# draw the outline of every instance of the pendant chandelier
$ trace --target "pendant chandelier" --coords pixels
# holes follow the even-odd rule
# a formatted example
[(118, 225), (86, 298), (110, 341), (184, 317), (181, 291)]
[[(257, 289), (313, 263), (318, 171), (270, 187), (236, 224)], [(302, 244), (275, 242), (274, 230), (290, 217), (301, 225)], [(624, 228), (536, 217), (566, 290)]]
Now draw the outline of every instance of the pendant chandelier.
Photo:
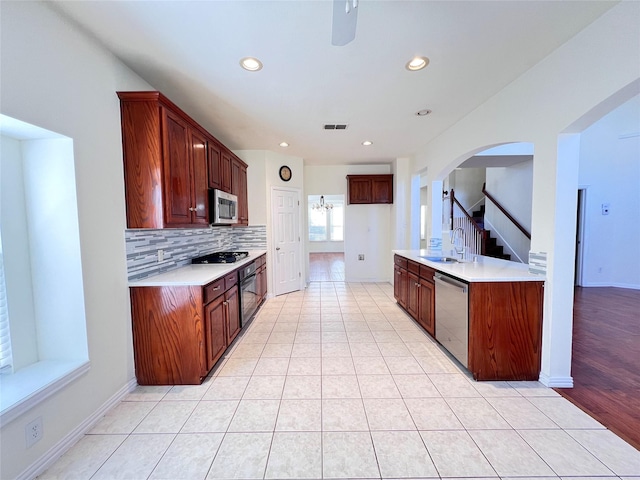
[(320, 196), (320, 201), (321, 202), (312, 204), (311, 207), (314, 210), (319, 210), (323, 212), (327, 210), (329, 210), (333, 209), (334, 205), (330, 203), (325, 203), (324, 196), (322, 196), (324, 195)]

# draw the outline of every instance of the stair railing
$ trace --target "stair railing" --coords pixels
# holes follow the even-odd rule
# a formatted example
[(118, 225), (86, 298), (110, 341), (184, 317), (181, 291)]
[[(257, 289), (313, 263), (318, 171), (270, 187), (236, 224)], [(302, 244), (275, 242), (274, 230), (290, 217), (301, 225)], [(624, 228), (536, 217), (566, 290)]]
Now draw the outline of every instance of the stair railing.
[(510, 214), (490, 193), (486, 191), (486, 183), (484, 183), (482, 188), (482, 192), (488, 200), (489, 200), (511, 221), (530, 241), (531, 237), (531, 234)]
[(452, 231), (460, 227), (464, 233), (465, 246), (470, 255), (485, 255), (486, 251), (485, 249), (486, 245), (487, 231), (478, 225), (474, 218), (469, 214), (455, 196), (455, 192), (452, 188), (449, 195), (450, 201), (450, 214)]

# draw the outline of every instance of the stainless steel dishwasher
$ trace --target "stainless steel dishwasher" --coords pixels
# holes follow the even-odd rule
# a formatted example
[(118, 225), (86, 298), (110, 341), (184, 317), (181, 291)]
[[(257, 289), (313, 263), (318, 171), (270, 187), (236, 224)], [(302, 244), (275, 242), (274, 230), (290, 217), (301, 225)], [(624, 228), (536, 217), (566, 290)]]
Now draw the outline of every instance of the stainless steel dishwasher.
[(434, 277), (435, 283), (436, 336), (436, 340), (448, 350), (464, 367), (468, 368), (468, 336), (469, 332), (468, 313), (468, 283), (437, 272)]

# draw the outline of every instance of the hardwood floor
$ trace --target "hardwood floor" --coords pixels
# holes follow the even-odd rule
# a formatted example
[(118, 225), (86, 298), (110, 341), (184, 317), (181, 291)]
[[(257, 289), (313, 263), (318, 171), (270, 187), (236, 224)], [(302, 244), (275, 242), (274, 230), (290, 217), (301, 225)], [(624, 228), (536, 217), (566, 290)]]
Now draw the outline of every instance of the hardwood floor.
[(640, 450), (640, 290), (613, 288), (585, 288), (577, 287), (575, 292), (572, 371), (574, 389), (556, 389), (559, 393), (584, 410), (614, 432)]
[(320, 281), (338, 281), (345, 282), (345, 272), (344, 253), (309, 253), (309, 281), (313, 282)]

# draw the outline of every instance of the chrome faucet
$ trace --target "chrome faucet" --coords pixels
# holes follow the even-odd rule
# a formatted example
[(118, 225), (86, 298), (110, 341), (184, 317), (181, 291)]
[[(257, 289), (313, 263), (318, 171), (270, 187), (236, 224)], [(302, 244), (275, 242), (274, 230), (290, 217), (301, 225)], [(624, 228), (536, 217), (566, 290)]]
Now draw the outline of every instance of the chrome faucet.
[[(466, 241), (465, 240), (465, 230), (461, 227), (456, 227), (451, 233), (451, 241), (457, 254), (459, 254), (461, 259), (464, 260), (465, 248)], [(462, 241), (460, 247), (458, 242), (458, 237)]]

